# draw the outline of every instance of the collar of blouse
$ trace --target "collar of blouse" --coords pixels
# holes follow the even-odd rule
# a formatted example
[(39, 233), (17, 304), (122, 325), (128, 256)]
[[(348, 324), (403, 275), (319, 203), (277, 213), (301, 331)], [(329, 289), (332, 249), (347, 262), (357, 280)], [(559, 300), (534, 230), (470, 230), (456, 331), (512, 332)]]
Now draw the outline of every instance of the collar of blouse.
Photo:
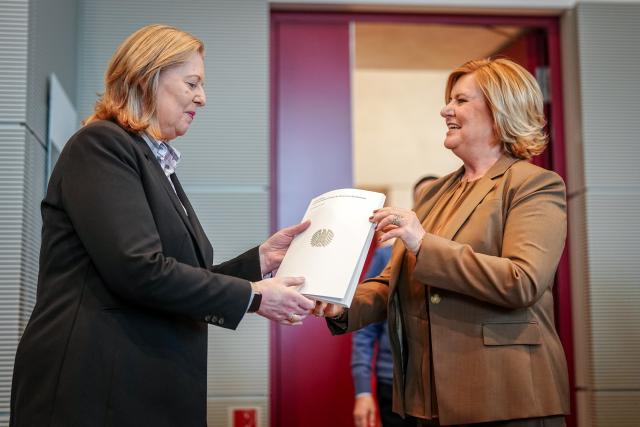
[(167, 177), (174, 173), (181, 156), (180, 152), (169, 144), (165, 142), (156, 140), (144, 132), (141, 135), (154, 154), (162, 169)]

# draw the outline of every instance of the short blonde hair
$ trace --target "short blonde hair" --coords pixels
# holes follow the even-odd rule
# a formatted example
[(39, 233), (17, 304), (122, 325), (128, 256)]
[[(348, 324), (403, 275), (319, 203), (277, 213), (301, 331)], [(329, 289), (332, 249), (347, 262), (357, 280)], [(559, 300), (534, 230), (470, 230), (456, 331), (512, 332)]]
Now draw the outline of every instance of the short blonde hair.
[(140, 28), (121, 43), (111, 59), (104, 78), (105, 90), (96, 103), (93, 114), (84, 120), (85, 125), (98, 120), (113, 120), (126, 129), (136, 132), (145, 131), (158, 140), (163, 138), (156, 117), (156, 99), (160, 72), (164, 69), (185, 62), (194, 52), (204, 56), (204, 45), (201, 40), (188, 33), (171, 26), (154, 24)]
[(528, 159), (543, 152), (548, 140), (544, 130), (546, 123), (544, 116), (542, 93), (537, 82), (533, 76), (521, 66), (510, 60), (502, 58), (490, 59), (472, 60), (460, 66), (449, 75), (445, 92), (445, 102), (449, 102), (452, 89), (455, 84), (462, 76), (473, 73), (476, 81), (482, 92), (492, 113), (496, 133), (505, 150), (515, 157), (522, 159)]

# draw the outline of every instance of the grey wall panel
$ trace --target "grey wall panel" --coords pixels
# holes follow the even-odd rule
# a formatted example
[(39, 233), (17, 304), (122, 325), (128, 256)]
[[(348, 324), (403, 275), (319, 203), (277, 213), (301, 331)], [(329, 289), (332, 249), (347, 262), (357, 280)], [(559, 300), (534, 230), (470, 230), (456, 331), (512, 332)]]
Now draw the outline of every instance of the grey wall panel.
[(15, 353), (20, 331), (21, 256), (22, 238), (23, 195), (25, 148), (25, 130), (24, 123), (26, 119), (28, 20), (29, 4), (27, 0), (0, 0), (0, 426), (8, 425), (11, 380)]
[(20, 329), (21, 255), (22, 249), (23, 205), (24, 197), (23, 192), (25, 171), (24, 167), (25, 149), (25, 127), (18, 125), (0, 125), (0, 416), (8, 413), (9, 409), (10, 388), (14, 357)]
[(587, 210), (589, 223), (591, 319), (592, 329), (594, 369), (593, 376), (595, 389), (640, 389), (640, 364), (638, 363), (640, 352), (640, 290), (639, 282), (640, 272), (637, 248), (640, 241), (640, 197), (631, 198), (615, 193), (603, 194), (592, 191), (587, 195)]
[(260, 243), (266, 238), (269, 225), (268, 202), (268, 194), (264, 192), (231, 192), (225, 193), (205, 192), (201, 190), (193, 191), (187, 186), (185, 189), (202, 225), (214, 248), (214, 262), (219, 263), (229, 259)]
[(25, 170), (23, 190), (22, 244), (20, 303), (20, 334), (24, 329), (35, 304), (38, 273), (42, 223), (40, 211), (40, 203), (44, 195), (45, 185), (46, 152), (44, 148), (31, 133), (27, 133), (25, 155)]
[[(24, 126), (18, 125), (12, 126), (2, 125), (0, 130), (0, 320), (0, 415), (9, 411), (10, 388), (14, 357), (17, 344), (35, 303), (41, 225), (39, 207), (44, 187), (45, 150), (42, 146)], [(0, 425), (6, 425), (6, 421), (0, 420)]]
[(640, 424), (640, 392), (635, 391), (605, 392), (601, 392), (595, 393), (595, 424), (599, 427), (638, 427)]
[(637, 71), (640, 66), (640, 32), (637, 25), (640, 20), (640, 4), (583, 3), (578, 8), (580, 43), (581, 95), (583, 100), (584, 150), (585, 161), (588, 166), (587, 187), (610, 188), (628, 192), (640, 187), (640, 170), (637, 166), (640, 161), (640, 145), (637, 140), (640, 130), (640, 102), (640, 88)]
[(85, 0), (80, 2), (80, 85), (79, 110), (82, 118), (90, 113), (96, 99), (95, 94), (103, 91), (103, 75), (109, 60), (118, 44), (133, 31), (146, 24), (155, 23), (170, 24), (191, 32), (204, 41), (206, 49), (206, 80), (207, 106), (199, 111), (189, 133), (175, 142), (184, 155), (184, 167), (179, 168), (182, 183), (200, 185), (261, 185), (268, 181), (268, 79), (268, 9), (266, 1), (208, 1), (174, 2), (147, 0), (132, 2), (125, 0), (100, 1), (96, 0)]
[(41, 142), (46, 141), (48, 78), (49, 74), (55, 73), (70, 99), (75, 103), (76, 91), (76, 75), (77, 5), (77, 0), (30, 0), (29, 33), (27, 120), (28, 126)]
[[(267, 320), (255, 314), (247, 314), (236, 331), (210, 326), (209, 331), (209, 358), (211, 362), (208, 371), (208, 398), (215, 398), (232, 397), (236, 399), (260, 397), (266, 399), (268, 394), (269, 362), (268, 353), (269, 325)], [(259, 354), (250, 354), (255, 350)]]
[(18, 123), (26, 121), (26, 80), (28, 32), (28, 16), (29, 4), (28, 0), (0, 0), (0, 123)]

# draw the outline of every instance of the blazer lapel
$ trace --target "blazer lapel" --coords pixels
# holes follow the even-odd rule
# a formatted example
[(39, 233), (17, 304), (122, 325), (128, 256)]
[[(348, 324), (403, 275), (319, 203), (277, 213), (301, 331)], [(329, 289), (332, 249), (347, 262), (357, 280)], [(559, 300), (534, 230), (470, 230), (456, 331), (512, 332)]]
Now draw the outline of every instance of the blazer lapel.
[(185, 208), (188, 214), (188, 220), (194, 231), (193, 236), (203, 261), (203, 266), (207, 267), (212, 263), (213, 257), (213, 252), (206, 249), (211, 247), (210, 246), (209, 242), (192, 206), (178, 179), (177, 175), (175, 173), (171, 175), (171, 180), (174, 185), (178, 196)]
[(137, 135), (133, 135), (138, 143), (143, 144), (145, 156), (155, 174), (156, 174), (157, 180), (166, 192), (173, 206), (176, 211), (191, 235), (197, 249), (197, 254), (202, 265), (206, 267), (204, 253), (199, 242), (197, 234), (191, 222), (187, 216), (188, 209), (192, 209), (185, 195), (184, 199), (188, 202), (183, 206), (177, 194), (177, 187), (175, 191), (154, 155), (143, 138)]
[(475, 209), (482, 201), (488, 193), (492, 190), (496, 183), (495, 178), (502, 175), (517, 159), (513, 157), (503, 154), (500, 158), (479, 181), (473, 188), (447, 226), (443, 231), (442, 237), (452, 240), (458, 231)]

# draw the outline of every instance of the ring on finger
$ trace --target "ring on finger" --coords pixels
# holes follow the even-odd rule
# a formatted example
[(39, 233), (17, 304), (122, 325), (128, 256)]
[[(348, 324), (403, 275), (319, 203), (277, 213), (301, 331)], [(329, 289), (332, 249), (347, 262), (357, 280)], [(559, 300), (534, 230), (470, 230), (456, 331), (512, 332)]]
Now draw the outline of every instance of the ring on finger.
[(296, 323), (294, 322), (298, 321), (298, 316), (294, 313), (290, 313), (287, 318), (287, 320), (291, 323)]
[(398, 215), (394, 215), (391, 220), (390, 224), (400, 227), (401, 225), (401, 220), (402, 218)]

